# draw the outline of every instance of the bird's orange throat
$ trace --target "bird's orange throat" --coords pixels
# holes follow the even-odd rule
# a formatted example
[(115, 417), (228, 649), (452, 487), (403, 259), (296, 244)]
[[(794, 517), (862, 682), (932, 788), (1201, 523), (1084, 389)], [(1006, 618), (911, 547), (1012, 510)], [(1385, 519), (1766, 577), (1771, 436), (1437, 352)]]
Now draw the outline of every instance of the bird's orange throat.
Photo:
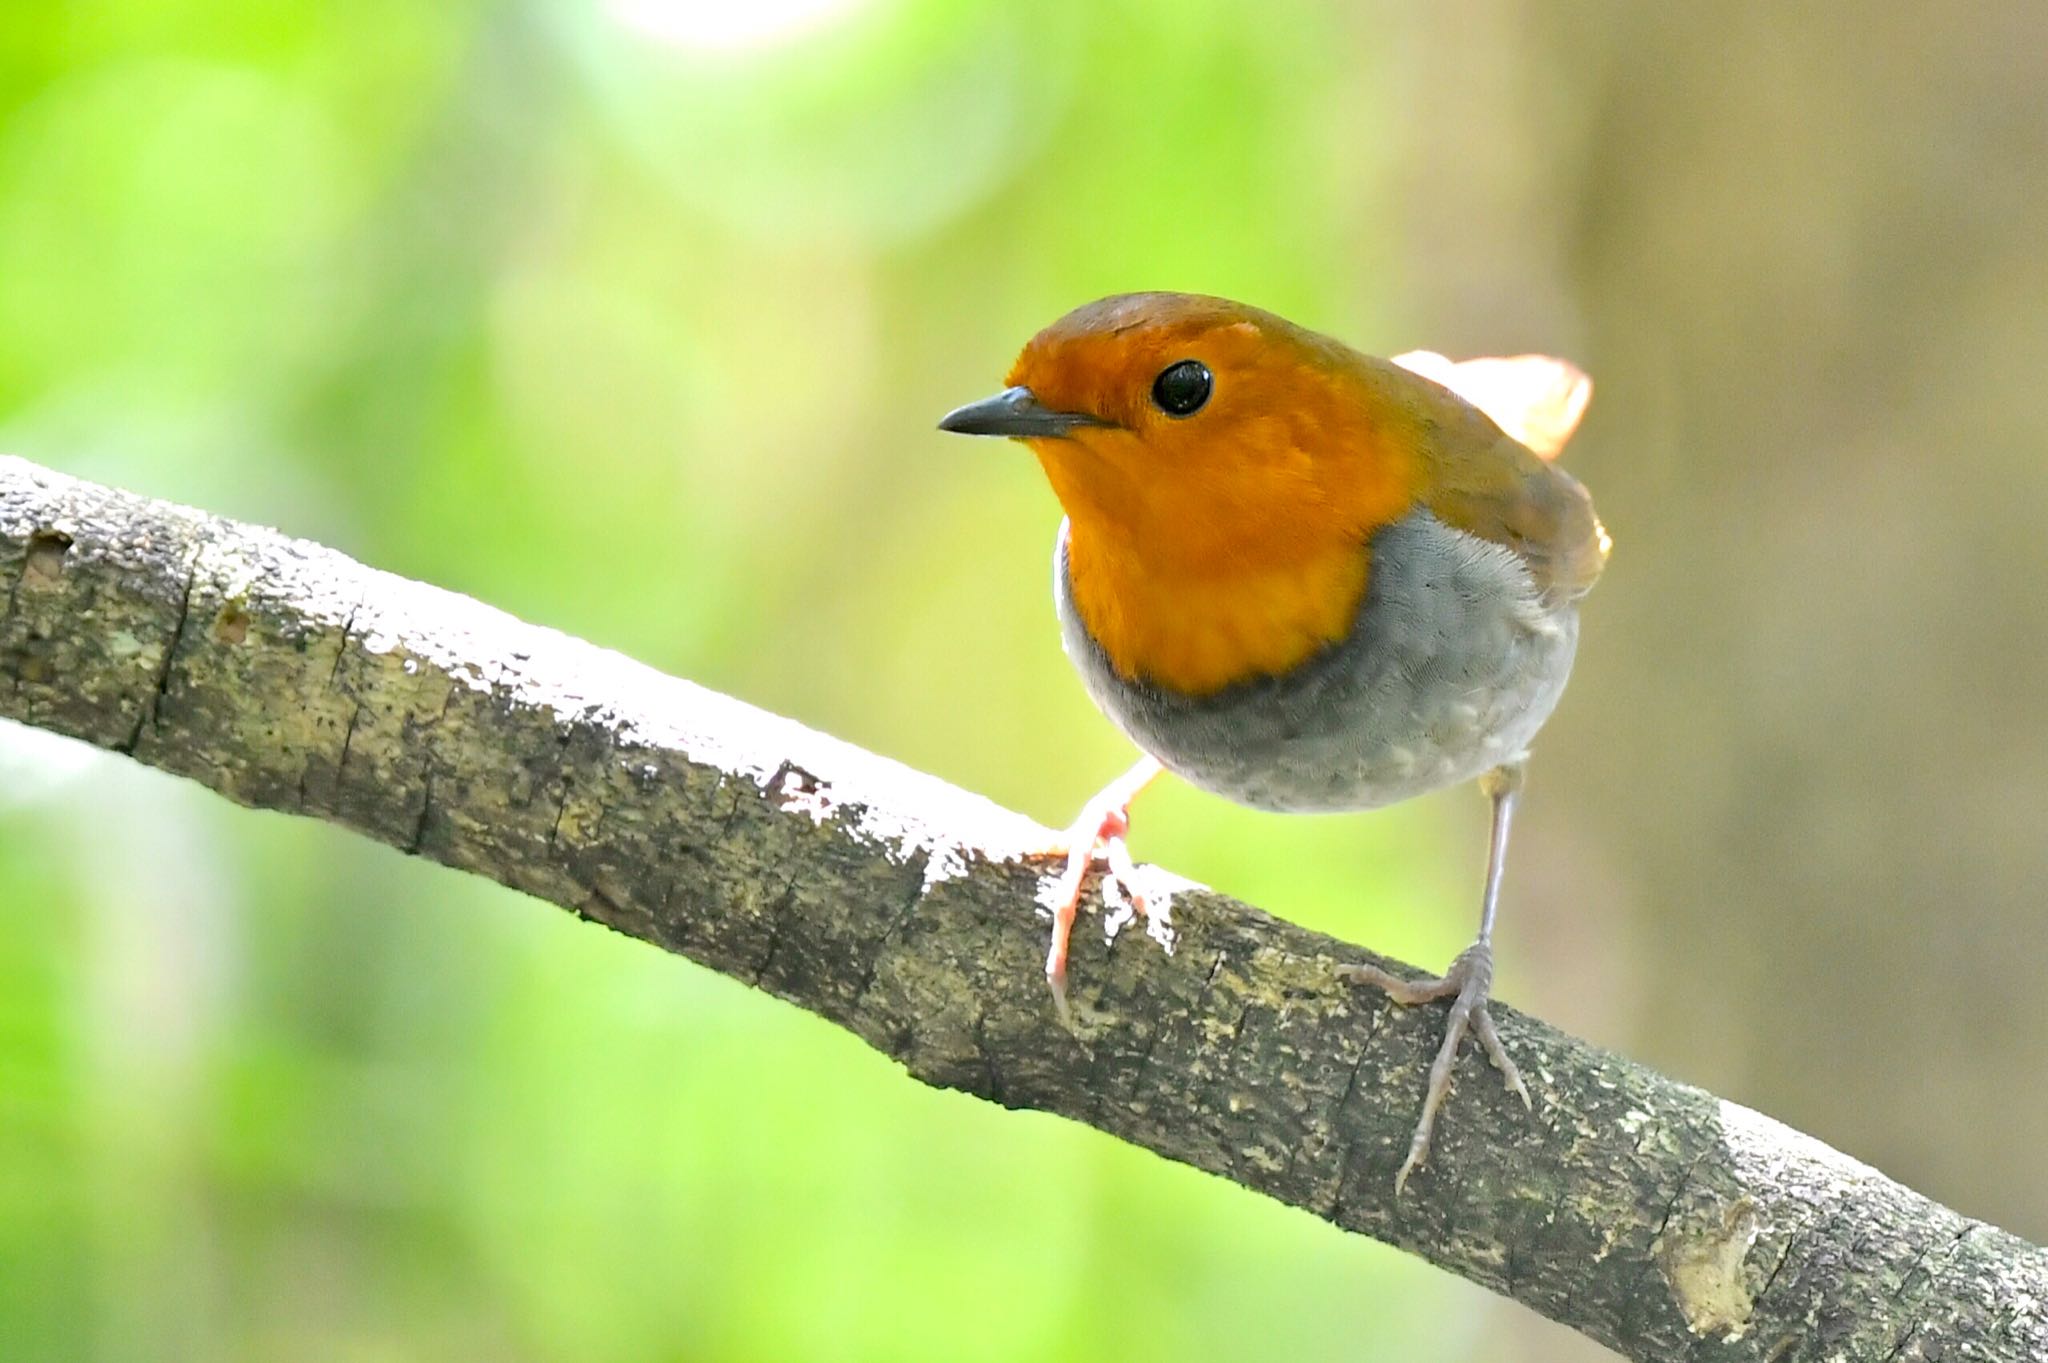
[(1306, 432), (1279, 421), (1214, 440), (1193, 440), (1171, 431), (1144, 438), (1122, 431), (1087, 432), (1073, 438), (1031, 443), (1069, 519), (1069, 571), (1073, 600), (1082, 621), (1119, 674), (1189, 695), (1207, 695), (1252, 678), (1285, 672), (1348, 634), (1367, 583), (1371, 534), (1415, 505), (1416, 477), (1401, 449), (1361, 427), (1334, 432), (1334, 448), (1311, 456)]
[(1184, 563), (1152, 563), (1114, 536), (1070, 518), (1068, 568), (1073, 603), (1087, 629), (1119, 674), (1187, 695), (1205, 695), (1260, 676), (1284, 673), (1349, 633), (1369, 576), (1368, 551), (1356, 541), (1283, 561), (1221, 565), (1204, 573)]

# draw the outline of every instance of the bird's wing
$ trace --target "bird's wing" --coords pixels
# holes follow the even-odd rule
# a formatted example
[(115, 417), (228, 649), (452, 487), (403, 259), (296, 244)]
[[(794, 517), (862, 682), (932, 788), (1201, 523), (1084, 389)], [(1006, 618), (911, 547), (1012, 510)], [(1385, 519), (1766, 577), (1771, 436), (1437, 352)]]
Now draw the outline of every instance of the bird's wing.
[(1478, 359), (1455, 363), (1429, 352), (1410, 352), (1392, 362), (1427, 380), (1414, 397), (1423, 437), (1418, 444), (1429, 467), (1424, 503), (1444, 523), (1519, 552), (1546, 598), (1568, 602), (1589, 590), (1603, 570), (1611, 545), (1583, 485), (1551, 461), (1577, 426), (1590, 398), (1591, 382), (1575, 365), (1541, 356)]
[(1394, 357), (1391, 362), (1444, 386), (1487, 415), (1504, 431), (1546, 461), (1556, 458), (1577, 428), (1591, 398), (1592, 381), (1579, 367), (1559, 358), (1532, 354), (1509, 357), (1484, 357), (1458, 362), (1431, 351), (1413, 351)]

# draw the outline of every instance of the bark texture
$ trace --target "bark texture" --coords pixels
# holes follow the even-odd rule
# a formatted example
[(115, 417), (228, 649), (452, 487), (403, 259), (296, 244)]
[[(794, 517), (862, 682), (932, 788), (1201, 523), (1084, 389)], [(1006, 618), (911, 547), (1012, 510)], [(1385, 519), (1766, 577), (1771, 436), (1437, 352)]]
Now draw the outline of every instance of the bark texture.
[(1192, 886), (1176, 898), (1171, 951), (1132, 932), (1112, 944), (1084, 921), (1071, 968), (1080, 1026), (1061, 1026), (1040, 977), (1044, 927), (1033, 903), (1052, 867), (1020, 858), (1047, 830), (946, 784), (609, 652), (302, 541), (0, 459), (0, 716), (73, 736), (195, 780), (243, 804), (317, 817), (523, 891), (739, 978), (850, 1029), (928, 1083), (1070, 1117), (1415, 1253), (1641, 1360), (2048, 1360), (2048, 1253), (1943, 1207), (1785, 1126), (1497, 1007), (1536, 1100), (1532, 1116), (1469, 1054), (1431, 1162), (1396, 1200), (1392, 1187), (1441, 1025), (1441, 1010), (1401, 1011), (1332, 978), (1335, 964), (1377, 957)]

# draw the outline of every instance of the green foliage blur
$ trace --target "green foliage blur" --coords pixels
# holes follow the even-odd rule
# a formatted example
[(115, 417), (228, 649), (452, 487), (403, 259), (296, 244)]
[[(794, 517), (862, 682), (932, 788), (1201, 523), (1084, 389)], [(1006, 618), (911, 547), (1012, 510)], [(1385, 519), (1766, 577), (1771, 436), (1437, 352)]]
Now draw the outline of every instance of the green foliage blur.
[[(1763, 1107), (2020, 1233), (2048, 1234), (2039, 994), (1991, 964), (2044, 958), (2048, 728), (2038, 526), (2048, 498), (2043, 256), (2023, 225), (2048, 221), (2042, 7), (1824, 6), (1776, 17), (1729, 3), (951, 0), (15, 0), (0, 18), (0, 450), (300, 534), (633, 654), (1059, 822), (1130, 757), (1060, 658), (1046, 584), (1056, 506), (1023, 451), (938, 435), (938, 414), (993, 389), (1022, 339), (1067, 308), (1110, 291), (1171, 287), (1240, 296), (1378, 351), (1560, 352), (1601, 384), (1574, 461), (1620, 546), (1588, 614), (1579, 676), (1539, 755), (1503, 924), (1503, 992), (1565, 1025)], [(762, 995), (505, 891), (17, 729), (0, 730), (0, 1360), (799, 1360), (1590, 1359), (1589, 1345), (1388, 1250), (1070, 1125), (922, 1090), (853, 1040)], [(1418, 962), (1441, 963), (1469, 938), (1484, 831), (1470, 791), (1353, 819), (1273, 819), (1170, 787), (1140, 805), (1137, 852), (1291, 917)]]
[[(1065, 670), (1045, 588), (1054, 505), (1023, 452), (938, 435), (939, 413), (994, 386), (1021, 339), (1066, 306), (1123, 287), (1188, 279), (1342, 321), (1321, 271), (1350, 229), (1317, 167), (1340, 153), (1318, 116), (1350, 83), (1327, 61), (1313, 86), (1286, 73), (1328, 39), (1329, 14), (1015, 8), (942, 3), (570, 4), (112, 4), (11, 10), (0, 86), (0, 399), (6, 447), (95, 478), (282, 527), (630, 652), (1061, 821), (1128, 756)], [(10, 731), (0, 831), (0, 1358), (698, 1360), (1353, 1355), (1368, 1332), (1413, 1340), (1440, 1288), (1420, 1266), (1083, 1130), (921, 1090), (855, 1041), (762, 996), (495, 888)], [(1395, 944), (1442, 955), (1463, 930), (1432, 815), (1265, 831), (1215, 801), (1162, 795), (1145, 851), (1189, 864), (1205, 839), (1229, 846), (1207, 873), (1360, 934), (1395, 893), (1441, 902)], [(1154, 152), (1105, 142), (1091, 130), (1137, 117), (1166, 137)], [(1127, 45), (1150, 53), (1135, 80), (1105, 80)]]

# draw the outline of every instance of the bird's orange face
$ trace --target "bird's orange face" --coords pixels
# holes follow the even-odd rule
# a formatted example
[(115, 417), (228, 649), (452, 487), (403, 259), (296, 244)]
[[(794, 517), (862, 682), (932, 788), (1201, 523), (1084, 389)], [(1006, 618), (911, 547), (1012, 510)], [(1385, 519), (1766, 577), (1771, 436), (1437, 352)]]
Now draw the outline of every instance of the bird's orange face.
[(949, 415), (946, 430), (1020, 437), (1032, 448), (1070, 519), (1069, 568), (1076, 608), (1119, 671), (1191, 694), (1205, 694), (1249, 677), (1283, 671), (1348, 632), (1367, 577), (1366, 540), (1414, 506), (1420, 476), (1410, 418), (1377, 390), (1373, 361), (1266, 312), (1211, 297), (1132, 293), (1087, 305), (1054, 323), (1028, 342), (1009, 374), (1009, 391)]
[(1032, 338), (1012, 367), (1008, 383), (1029, 390), (1048, 411), (1089, 418), (1061, 434), (1026, 436), (1081, 538), (1091, 530), (1136, 544), (1155, 568), (1201, 575), (1353, 546), (1411, 506), (1414, 469), (1375, 421), (1377, 404), (1356, 368), (1356, 353), (1269, 314), (1217, 299), (1167, 293), (1117, 296), (1076, 310)]

